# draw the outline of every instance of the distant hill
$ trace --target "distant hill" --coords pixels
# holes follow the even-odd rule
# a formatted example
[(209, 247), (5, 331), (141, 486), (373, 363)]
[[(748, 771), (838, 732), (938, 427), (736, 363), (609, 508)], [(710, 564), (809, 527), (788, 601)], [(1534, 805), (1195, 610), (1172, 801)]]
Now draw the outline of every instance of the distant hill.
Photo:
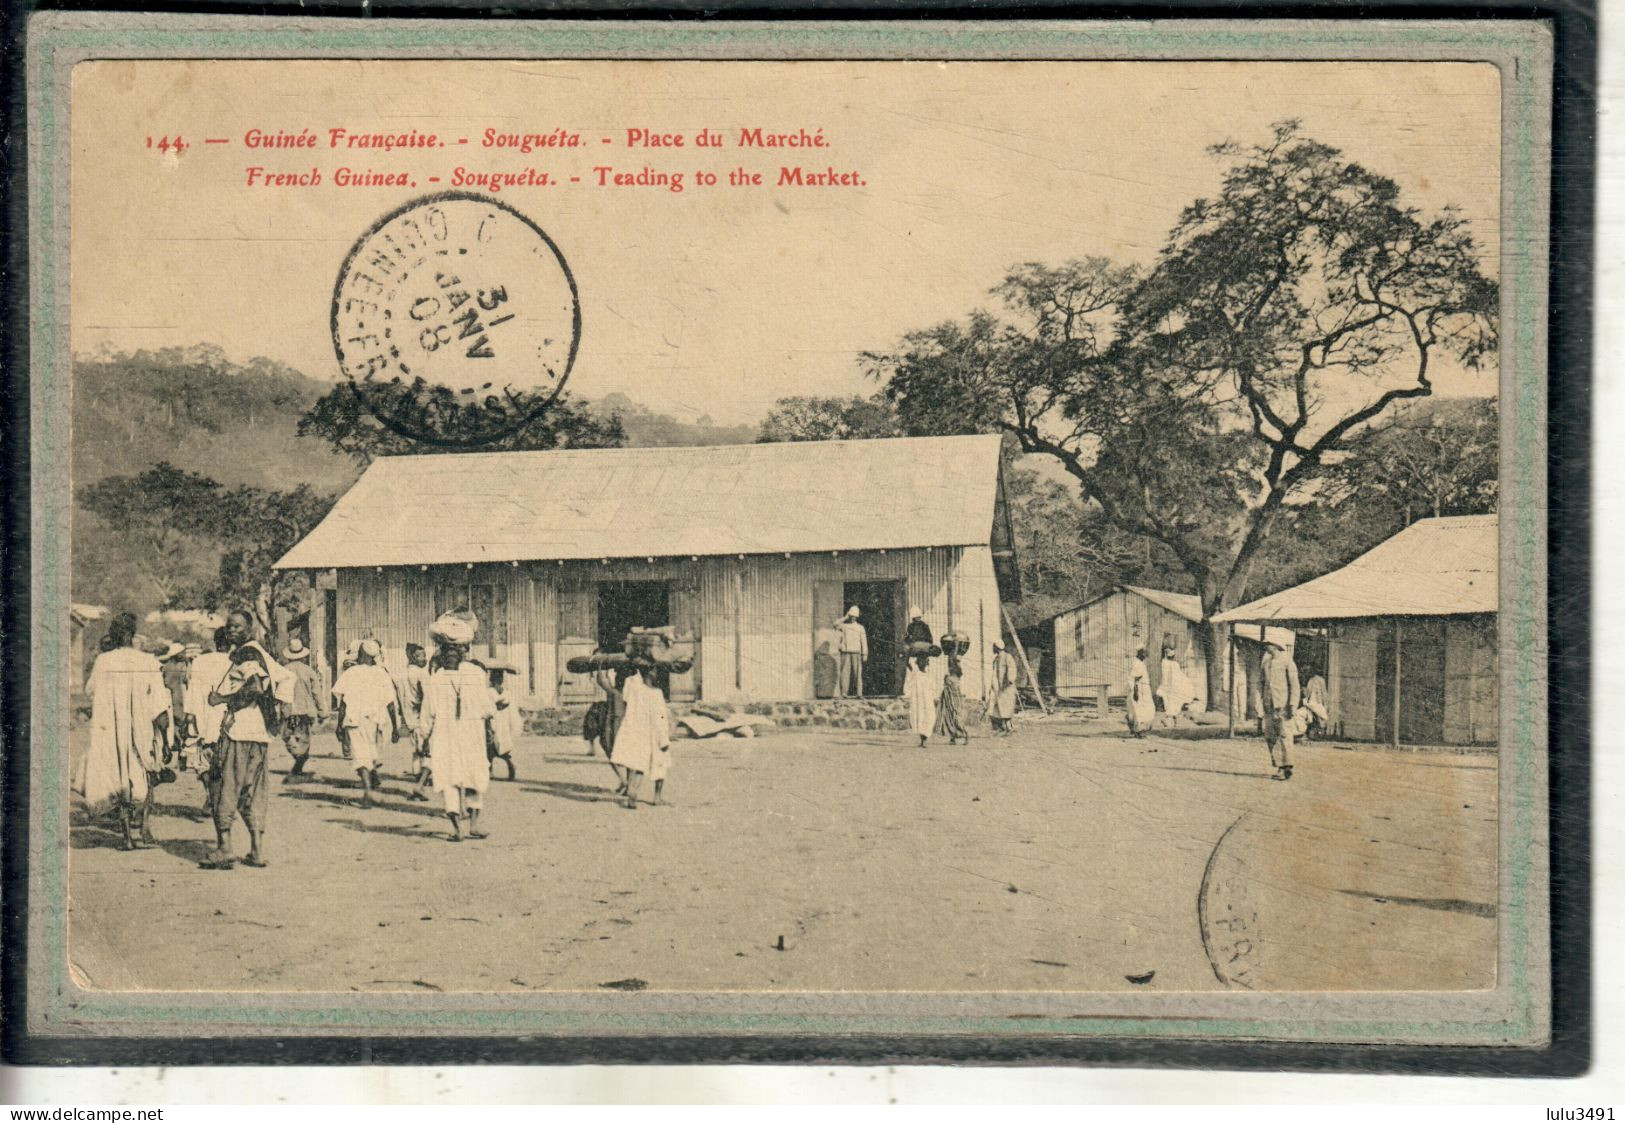
[(355, 464), (319, 439), (298, 437), (298, 419), (331, 385), (269, 360), (256, 359), (246, 364), (231, 363), (216, 347), (195, 347), (75, 359), (74, 370), (72, 469), (75, 487), (109, 476), (136, 474), (163, 460), (230, 485), (290, 488), (303, 482), (328, 493), (347, 487), (360, 474)]
[[(136, 475), (163, 461), (230, 486), (248, 485), (283, 490), (306, 484), (327, 495), (342, 492), (361, 474), (358, 466), (319, 438), (298, 436), (298, 419), (335, 384), (312, 378), (291, 367), (261, 357), (237, 364), (216, 346), (202, 346), (75, 357), (74, 366), (71, 466), (75, 488), (112, 476)], [(118, 529), (77, 508), (73, 511), (74, 600), (136, 610), (159, 607), (160, 596), (131, 555), (132, 547)], [(620, 393), (588, 404), (599, 415), (620, 414), (630, 445), (744, 444), (756, 440), (757, 426), (717, 426), (704, 417), (691, 424), (651, 410)], [(172, 560), (178, 584), (203, 580), (217, 563), (217, 553)]]
[(601, 417), (619, 415), (629, 446), (658, 447), (743, 444), (756, 442), (760, 432), (760, 425), (719, 425), (703, 415), (693, 422), (684, 422), (665, 414), (657, 413), (635, 402), (624, 394), (616, 392), (594, 401), (589, 406), (590, 411)]

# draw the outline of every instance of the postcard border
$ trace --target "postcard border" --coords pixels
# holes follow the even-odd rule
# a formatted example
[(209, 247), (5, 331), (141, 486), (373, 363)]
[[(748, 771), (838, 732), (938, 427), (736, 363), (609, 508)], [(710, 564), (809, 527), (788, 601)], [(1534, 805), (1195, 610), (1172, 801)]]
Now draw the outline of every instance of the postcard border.
[[(1002, 1035), (1030, 1040), (1138, 1037), (1323, 1041), (1539, 1044), (1548, 1018), (1545, 907), (1529, 893), (1544, 871), (1545, 804), (1541, 798), (1504, 798), (1509, 794), (1538, 792), (1544, 775), (1545, 660), (1545, 238), (1528, 235), (1545, 223), (1545, 139), (1550, 110), (1545, 34), (1539, 23), (1487, 22), (1462, 35), (1461, 25), (1319, 23), (1291, 28), (1253, 23), (1066, 24), (957, 24), (946, 48), (943, 27), (920, 24), (675, 26), (668, 24), (465, 24), (334, 26), (333, 21), (280, 21), (275, 28), (239, 17), (187, 21), (188, 28), (130, 25), (109, 32), (83, 17), (55, 16), (34, 20), (28, 72), (31, 152), (59, 155), (67, 141), (55, 104), (74, 62), (91, 57), (245, 57), (297, 46), (302, 57), (376, 57), (386, 49), (426, 58), (461, 49), (473, 56), (628, 57), (784, 58), (787, 42), (804, 57), (1099, 58), (1102, 54), (1210, 58), (1221, 42), (1228, 57), (1280, 57), (1284, 50), (1334, 50), (1339, 57), (1461, 57), (1502, 64), (1507, 129), (1517, 140), (1504, 146), (1504, 238), (1535, 252), (1502, 255), (1517, 274), (1508, 278), (1506, 415), (1521, 455), (1505, 458), (1503, 535), (1511, 552), (1502, 602), (1516, 657), (1505, 666), (1513, 733), (1503, 754), (1503, 855), (1509, 938), (1503, 945), (1503, 988), (1488, 1020), (1433, 1022), (1388, 1018), (1207, 1017), (1148, 1021), (1143, 1017), (946, 1017), (661, 1011), (658, 1003), (631, 1014), (500, 1009), (471, 996), (464, 1010), (439, 998), (409, 1007), (354, 1004), (339, 1014), (312, 996), (256, 996), (237, 1006), (209, 998), (76, 992), (66, 968), (64, 909), (32, 910), (31, 953), (50, 948), (52, 972), (42, 994), (33, 975), (28, 1014), (35, 1033), (136, 1032), (359, 1032), (678, 1034)], [(64, 295), (52, 253), (33, 255), (32, 354), (34, 606), (37, 620), (66, 620), (67, 400), (65, 325), (50, 294)], [(33, 728), (57, 739), (34, 758), (32, 899), (65, 900), (66, 850), (43, 844), (66, 837), (66, 766), (61, 742), (65, 626), (34, 630)], [(34, 244), (48, 247), (62, 231), (63, 164), (31, 160)], [(1279, 1010), (1287, 996), (1258, 996), (1262, 1008)]]

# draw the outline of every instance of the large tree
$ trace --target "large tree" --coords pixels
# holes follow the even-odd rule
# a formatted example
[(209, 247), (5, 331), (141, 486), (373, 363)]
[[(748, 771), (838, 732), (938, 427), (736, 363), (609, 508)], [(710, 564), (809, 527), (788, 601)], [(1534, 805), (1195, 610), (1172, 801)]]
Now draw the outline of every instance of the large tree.
[(759, 437), (761, 443), (896, 437), (902, 434), (895, 411), (885, 398), (796, 396), (779, 399), (763, 421)]
[[(227, 488), (202, 475), (161, 463), (137, 475), (111, 477), (79, 489), (79, 504), (136, 543), (144, 574), (153, 586), (160, 607), (188, 606), (223, 611), (241, 607), (250, 610), (266, 632), (274, 631), (276, 607), (303, 612), (308, 589), (304, 576), (272, 569), (273, 563), (316, 525), (332, 506), (333, 498), (304, 485), (286, 491), (248, 486)], [(206, 562), (213, 558), (214, 574), (207, 574)]]
[[(364, 467), (380, 456), (433, 453), (546, 450), (560, 448), (620, 447), (626, 436), (618, 416), (599, 417), (578, 402), (562, 395), (549, 401), (541, 397), (533, 403), (516, 394), (495, 405), (466, 402), (446, 387), (428, 386), (420, 381), (413, 387), (369, 386), (370, 400), (349, 383), (341, 383), (320, 398), (298, 422), (298, 435), (320, 437)], [(387, 425), (378, 414), (411, 418), (408, 425)], [(517, 423), (508, 419), (515, 411), (525, 418)], [(444, 443), (422, 439), (424, 435), (442, 438)]]
[[(213, 479), (161, 462), (138, 475), (109, 477), (77, 489), (78, 504), (103, 524), (117, 553), (133, 564), (145, 590), (121, 590), (120, 602), (135, 600), (165, 608), (174, 606), (181, 594), (207, 571), (206, 554), (200, 553), (193, 529), (198, 513), (213, 510), (223, 489)], [(94, 573), (101, 573), (111, 549), (75, 561)], [(87, 585), (102, 595), (113, 590)]]
[[(1095, 257), (1053, 268), (1033, 263), (1017, 267), (994, 291), (1003, 301), (1003, 316), (985, 312), (908, 335), (896, 351), (865, 356), (910, 433), (1006, 431), (1026, 450), (1052, 456), (1113, 525), (1160, 542), (1177, 558), (1203, 603), (1210, 660), (1222, 651), (1226, 633), (1210, 619), (1245, 600), (1254, 563), (1285, 507), (1314, 500), (1331, 466), (1395, 403), (1431, 395), (1434, 364), (1443, 354), (1474, 367), (1496, 351), (1497, 284), (1484, 274), (1467, 221), (1452, 207), (1430, 215), (1402, 203), (1398, 185), (1300, 133), (1297, 122), (1284, 122), (1259, 146), (1215, 145), (1210, 151), (1225, 163), (1220, 192), (1186, 206), (1153, 264), (1142, 272)], [(1221, 676), (1210, 676), (1210, 705), (1224, 702)]]

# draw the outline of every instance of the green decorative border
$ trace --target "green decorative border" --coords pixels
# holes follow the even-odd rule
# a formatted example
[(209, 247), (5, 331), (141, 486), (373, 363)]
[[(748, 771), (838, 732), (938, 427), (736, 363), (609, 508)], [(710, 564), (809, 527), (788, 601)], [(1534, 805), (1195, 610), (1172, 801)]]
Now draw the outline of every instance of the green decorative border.
[[(1545, 337), (1550, 38), (1535, 22), (1167, 21), (1140, 23), (785, 23), (724, 25), (580, 22), (403, 22), (361, 24), (245, 17), (182, 17), (34, 16), (29, 37), (32, 435), (34, 576), (30, 1021), (38, 1034), (167, 1033), (701, 1034), (1199, 1038), (1450, 1044), (1536, 1044), (1546, 1035), (1549, 1017), (1545, 827)], [(1503, 85), (1503, 377), (1502, 636), (1504, 737), (1501, 749), (1501, 969), (1496, 990), (1452, 995), (1181, 995), (1166, 1003), (1141, 1002), (1136, 1016), (876, 1013), (887, 1002), (906, 1005), (908, 996), (786, 994), (775, 1013), (716, 1007), (774, 1005), (771, 994), (635, 996), (614, 1011), (598, 995), (544, 994), (545, 1010), (502, 995), (342, 996), (335, 994), (199, 994), (80, 991), (70, 977), (67, 956), (67, 743), (66, 670), (70, 366), (57, 255), (66, 234), (68, 132), (65, 103), (71, 66), (88, 58), (387, 57), (812, 60), (859, 59), (1103, 61), (1107, 59), (1448, 60), (1499, 64)], [(953, 999), (1052, 1007), (1058, 995), (917, 995), (944, 1006)], [(1402, 1016), (1421, 996), (1460, 1007), (1462, 1016)], [(1222, 1006), (1235, 1016), (1190, 1016), (1176, 1004)], [(1387, 1000), (1401, 1016), (1365, 1016)], [(847, 1005), (852, 1013), (794, 1010)], [(1084, 1006), (1106, 996), (1064, 995)]]

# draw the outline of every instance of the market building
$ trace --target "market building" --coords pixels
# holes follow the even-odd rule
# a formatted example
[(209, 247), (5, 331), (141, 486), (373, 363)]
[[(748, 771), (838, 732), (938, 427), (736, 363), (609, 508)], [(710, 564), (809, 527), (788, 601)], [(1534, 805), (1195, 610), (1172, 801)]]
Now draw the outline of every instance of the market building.
[(428, 625), (441, 613), (465, 605), (482, 621), (475, 649), (514, 667), (528, 706), (557, 706), (594, 700), (596, 688), (565, 668), (569, 657), (616, 649), (631, 627), (670, 627), (696, 646), (693, 670), (670, 681), (673, 701), (797, 701), (825, 694), (835, 650), (834, 626), (849, 606), (859, 606), (871, 648), (865, 693), (892, 696), (901, 689), (900, 641), (910, 606), (919, 607), (935, 635), (958, 629), (971, 637), (963, 689), (980, 697), (1006, 602), (1020, 598), (996, 435), (697, 447), (508, 452), (390, 457), (376, 460), (319, 525), (276, 565), (314, 572), (317, 594), (306, 626), (319, 663), (329, 674), (344, 648), (363, 637), (378, 639), (392, 670), (404, 665), (406, 643), (427, 644)]

